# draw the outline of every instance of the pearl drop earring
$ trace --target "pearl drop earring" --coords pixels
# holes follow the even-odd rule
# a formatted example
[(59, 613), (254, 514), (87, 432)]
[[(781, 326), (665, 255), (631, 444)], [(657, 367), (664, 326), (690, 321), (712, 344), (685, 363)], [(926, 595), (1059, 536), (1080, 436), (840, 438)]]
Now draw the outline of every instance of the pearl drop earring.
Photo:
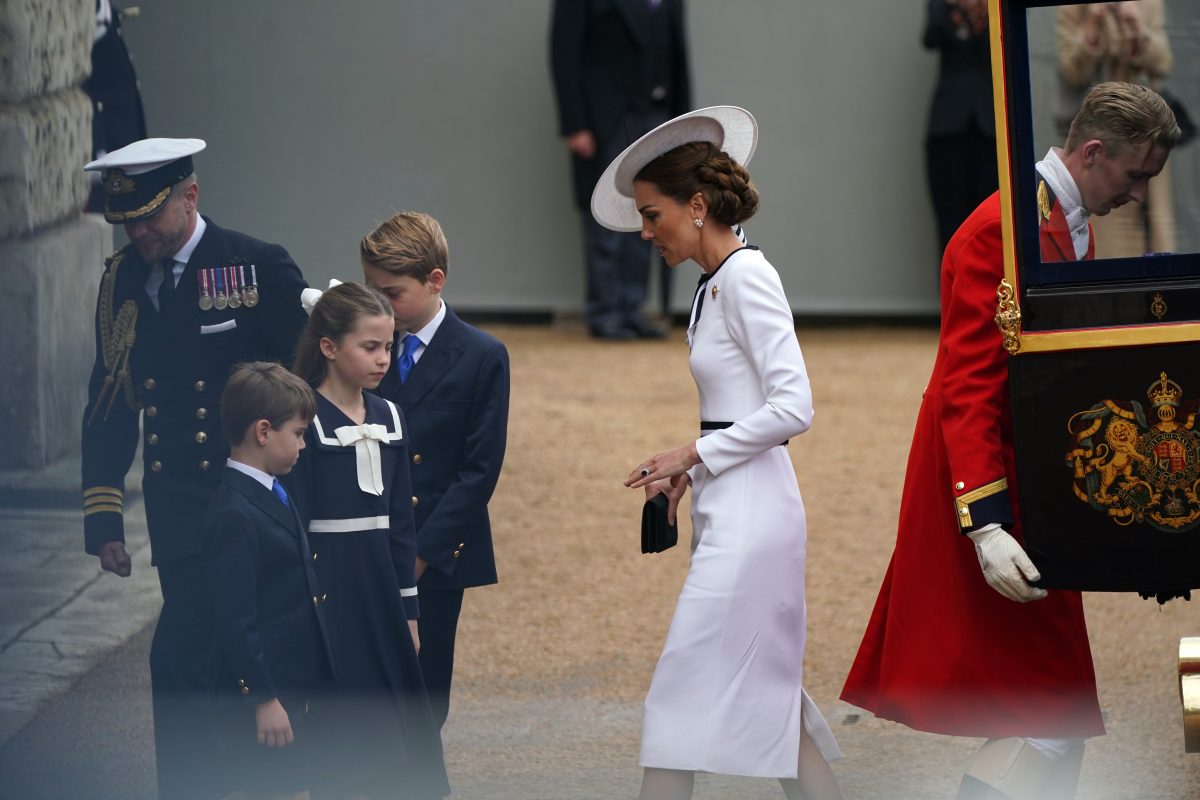
[(703, 220), (698, 218), (694, 218), (693, 223), (694, 227), (698, 229), (703, 228), (704, 224)]

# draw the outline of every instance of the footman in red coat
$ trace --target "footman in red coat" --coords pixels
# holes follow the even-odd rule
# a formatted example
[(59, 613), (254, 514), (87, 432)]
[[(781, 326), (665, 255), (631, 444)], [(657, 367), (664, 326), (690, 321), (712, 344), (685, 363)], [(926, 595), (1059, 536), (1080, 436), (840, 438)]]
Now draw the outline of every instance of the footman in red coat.
[[(999, 193), (981, 204), (956, 232), (944, 254), (941, 284), (942, 327), (937, 358), (921, 406), (907, 468), (895, 550), (841, 698), (878, 715), (926, 732), (988, 738), (964, 776), (959, 799), (1073, 797), (1086, 737), (1104, 734), (1080, 593), (1036, 588), (1039, 574), (1022, 547), (1015, 479), (1006, 351), (994, 320), (997, 287), (1004, 276)], [(1096, 87), (1086, 99), (1068, 137), (1066, 152), (1050, 151), (1056, 165), (1041, 173), (1061, 202), (1068, 196), (1089, 213), (1102, 214), (1131, 199), (1144, 199), (1146, 181), (1161, 170), (1180, 132), (1167, 105), (1153, 91), (1129, 84), (1108, 83)], [(1080, 250), (1070, 234), (1061, 242), (1075, 260), (1090, 253), (1089, 241)], [(1087, 216), (1065, 213), (1088, 236)]]

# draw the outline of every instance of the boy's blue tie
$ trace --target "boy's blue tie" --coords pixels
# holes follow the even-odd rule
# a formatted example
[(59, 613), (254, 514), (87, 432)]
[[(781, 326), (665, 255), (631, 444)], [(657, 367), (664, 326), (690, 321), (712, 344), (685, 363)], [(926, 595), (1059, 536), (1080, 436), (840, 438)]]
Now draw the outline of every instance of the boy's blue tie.
[(403, 342), (403, 350), (398, 360), (398, 365), (399, 377), (402, 384), (406, 381), (408, 376), (415, 364), (414, 355), (416, 350), (421, 344), (421, 340), (414, 334), (408, 334)]
[(272, 487), (273, 492), (285, 506), (290, 508), (290, 503), (289, 498), (283, 486), (278, 480), (274, 480)]

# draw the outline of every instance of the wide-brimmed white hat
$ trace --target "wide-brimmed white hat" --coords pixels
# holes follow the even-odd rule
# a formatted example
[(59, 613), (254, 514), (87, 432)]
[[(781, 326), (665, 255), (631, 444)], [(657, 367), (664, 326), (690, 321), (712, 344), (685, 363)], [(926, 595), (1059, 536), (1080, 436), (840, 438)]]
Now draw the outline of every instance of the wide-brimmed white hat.
[(591, 202), (591, 211), (597, 222), (607, 228), (618, 231), (639, 231), (643, 225), (633, 197), (634, 178), (642, 168), (658, 157), (681, 145), (692, 142), (709, 142), (724, 151), (735, 161), (745, 167), (756, 149), (758, 127), (755, 118), (744, 108), (726, 105), (706, 108), (684, 114), (655, 128), (627, 147), (606, 169), (594, 189)]

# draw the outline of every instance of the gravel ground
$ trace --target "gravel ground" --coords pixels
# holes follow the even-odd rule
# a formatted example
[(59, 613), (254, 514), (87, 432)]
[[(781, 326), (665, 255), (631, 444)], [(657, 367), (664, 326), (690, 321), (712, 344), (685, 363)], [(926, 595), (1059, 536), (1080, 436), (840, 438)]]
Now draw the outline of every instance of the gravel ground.
[[(502, 583), (468, 591), (460, 627), (454, 702), (446, 732), (447, 759), (457, 798), (590, 798), (635, 796), (640, 778), (637, 757), (641, 706), (686, 569), (689, 524), (681, 521), (682, 546), (655, 557), (638, 554), (639, 492), (627, 491), (620, 481), (642, 458), (689, 441), (697, 424), (696, 399), (679, 328), (666, 343), (596, 344), (572, 328), (488, 327), (510, 347), (513, 387), (508, 456), (492, 509)], [(875, 719), (837, 700), (892, 549), (896, 514), (913, 424), (934, 353), (937, 332), (927, 329), (800, 329), (815, 396), (815, 426), (789, 446), (806, 503), (809, 523), (807, 688), (829, 716), (847, 757), (834, 766), (848, 798), (953, 798), (961, 770), (977, 742), (919, 733)], [(1109, 735), (1088, 744), (1079, 798), (1188, 798), (1200, 796), (1200, 759), (1184, 754), (1175, 668), (1179, 636), (1200, 634), (1200, 618), (1192, 604), (1177, 601), (1162, 608), (1133, 596), (1095, 594), (1085, 600)], [(695, 797), (775, 798), (782, 795), (772, 781), (702, 776)]]

